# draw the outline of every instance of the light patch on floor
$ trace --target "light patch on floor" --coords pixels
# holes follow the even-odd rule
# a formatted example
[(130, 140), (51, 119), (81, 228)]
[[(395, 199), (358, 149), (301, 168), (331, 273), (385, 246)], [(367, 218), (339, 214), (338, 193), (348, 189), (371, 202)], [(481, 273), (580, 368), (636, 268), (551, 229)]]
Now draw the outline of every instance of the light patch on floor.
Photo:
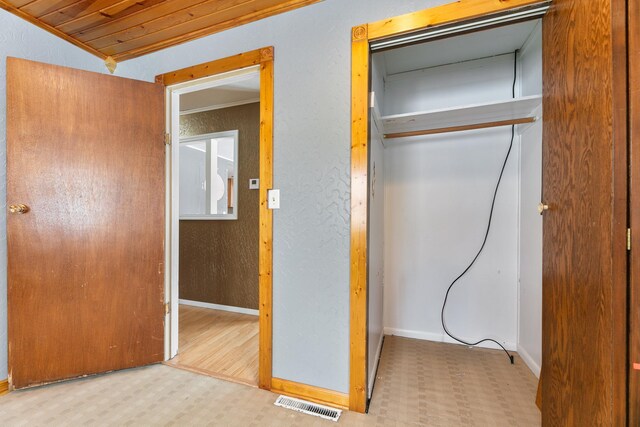
[(190, 306), (180, 304), (179, 309), (179, 342), (178, 355), (167, 363), (177, 367), (220, 378), (255, 386), (258, 384), (259, 354), (259, 320), (258, 316), (230, 312)]
[[(3, 426), (64, 426), (68, 425), (121, 426), (336, 426), (334, 422), (280, 408), (272, 404), (278, 396), (266, 391), (201, 375), (164, 365), (144, 367), (22, 391), (15, 391), (0, 398), (0, 421)], [(509, 365), (504, 354), (489, 350), (472, 350), (459, 346), (387, 337), (369, 415), (344, 411), (337, 425), (354, 426), (519, 426), (540, 425), (540, 416), (533, 402), (535, 395), (535, 378), (517, 357), (515, 366)]]

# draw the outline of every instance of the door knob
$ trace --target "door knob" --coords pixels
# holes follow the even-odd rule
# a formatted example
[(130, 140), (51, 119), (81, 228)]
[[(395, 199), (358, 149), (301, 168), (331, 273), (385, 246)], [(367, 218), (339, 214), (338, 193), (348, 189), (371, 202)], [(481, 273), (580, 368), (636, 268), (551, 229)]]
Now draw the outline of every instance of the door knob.
[(549, 206), (548, 205), (541, 202), (538, 206), (538, 211), (541, 216), (545, 211), (549, 210)]
[(15, 214), (23, 214), (28, 212), (29, 211), (29, 207), (23, 204), (19, 204), (15, 205), (10, 205), (9, 208), (10, 213)]

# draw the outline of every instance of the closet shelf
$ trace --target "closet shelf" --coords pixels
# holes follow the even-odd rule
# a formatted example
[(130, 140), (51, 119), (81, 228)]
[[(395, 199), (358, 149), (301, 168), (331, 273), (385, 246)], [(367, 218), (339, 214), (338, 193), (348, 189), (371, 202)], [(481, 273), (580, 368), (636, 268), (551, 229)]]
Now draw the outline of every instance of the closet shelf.
[(459, 107), (421, 112), (386, 116), (380, 118), (385, 139), (390, 139), (460, 131), (535, 122), (537, 114), (540, 110), (542, 95), (536, 95), (489, 103), (469, 105)]

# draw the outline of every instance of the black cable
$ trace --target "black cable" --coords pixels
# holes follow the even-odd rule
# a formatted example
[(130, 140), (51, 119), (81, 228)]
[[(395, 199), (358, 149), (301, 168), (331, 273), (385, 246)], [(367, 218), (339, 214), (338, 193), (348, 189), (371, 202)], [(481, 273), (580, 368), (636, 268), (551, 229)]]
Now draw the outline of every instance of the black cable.
[[(446, 327), (444, 315), (446, 306), (450, 292), (455, 284), (469, 271), (481, 254), (487, 242), (491, 227), (496, 200), (504, 172), (512, 150), (515, 137), (515, 125), (511, 125), (511, 138), (508, 150), (504, 160), (494, 192), (487, 227), (481, 247), (471, 262), (464, 270), (449, 286), (446, 292), (441, 311), (441, 323), (446, 334), (451, 338), (463, 344), (470, 346), (475, 346), (485, 342), (492, 342), (498, 345), (506, 354), (513, 365), (514, 363), (514, 358), (500, 342), (490, 338), (486, 338), (473, 343), (465, 341), (453, 335)], [(515, 100), (515, 91), (517, 80), (517, 57), (518, 49), (514, 53), (514, 74), (512, 89), (512, 96)]]

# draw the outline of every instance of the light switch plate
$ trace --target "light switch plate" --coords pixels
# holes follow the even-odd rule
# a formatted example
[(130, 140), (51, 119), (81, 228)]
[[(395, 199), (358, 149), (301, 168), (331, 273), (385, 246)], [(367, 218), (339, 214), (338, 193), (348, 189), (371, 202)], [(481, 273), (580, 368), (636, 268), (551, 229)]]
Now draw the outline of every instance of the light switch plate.
[(279, 189), (272, 189), (268, 191), (268, 208), (271, 209), (279, 209), (280, 207), (280, 193)]
[(249, 189), (256, 190), (254, 189), (259, 189), (260, 183), (259, 179), (255, 178), (249, 180)]

